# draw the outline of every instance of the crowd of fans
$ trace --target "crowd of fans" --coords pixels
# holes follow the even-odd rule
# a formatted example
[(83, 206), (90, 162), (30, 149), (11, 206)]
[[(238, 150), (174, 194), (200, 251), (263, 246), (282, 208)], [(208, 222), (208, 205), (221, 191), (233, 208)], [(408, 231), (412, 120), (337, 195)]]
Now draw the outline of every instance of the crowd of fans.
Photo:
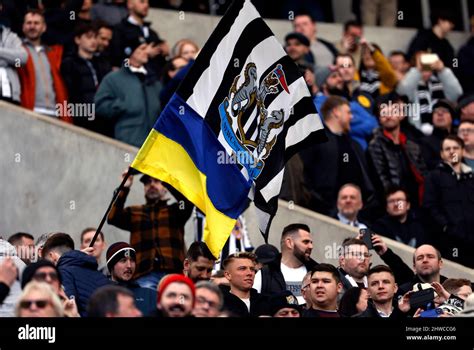
[[(71, 236), (65, 233), (51, 233), (35, 242), (30, 234), (21, 232), (13, 235), (6, 241), (0, 238), (0, 315), (4, 317), (232, 317), (366, 317), (403, 319), (411, 317), (433, 317), (432, 312), (439, 317), (472, 317), (474, 312), (474, 296), (471, 282), (464, 278), (448, 278), (442, 274), (443, 260), (439, 251), (432, 245), (420, 245), (413, 254), (413, 266), (409, 267), (386, 244), (381, 236), (373, 234), (368, 244), (362, 235), (345, 239), (337, 251), (338, 266), (317, 262), (311, 258), (313, 241), (309, 226), (302, 224), (290, 224), (282, 231), (280, 249), (268, 244), (258, 247), (255, 252), (237, 251), (226, 256), (221, 262), (221, 270), (213, 270), (216, 260), (204, 242), (198, 241), (192, 243), (180, 262), (174, 266), (161, 266), (160, 261), (172, 257), (177, 260), (178, 250), (166, 250), (166, 244), (174, 238), (157, 236), (155, 248), (150, 256), (145, 256), (146, 246), (140, 243), (115, 242), (106, 249), (105, 269), (101, 267), (101, 256), (106, 247), (103, 234), (93, 247), (87, 246), (95, 230), (87, 227), (81, 235), (81, 250), (76, 250)], [(155, 202), (149, 200), (150, 191), (146, 189), (147, 205), (128, 207), (122, 215), (123, 222), (130, 220), (131, 211), (143, 213), (160, 203), (160, 215), (170, 214), (168, 226), (163, 223), (152, 228), (155, 233), (168, 229), (176, 214), (158, 198)], [(372, 249), (380, 256), (385, 265), (371, 266)]]
[[(143, 177), (146, 205), (124, 207), (133, 178), (129, 179), (108, 217), (109, 223), (130, 232), (130, 243), (116, 242), (106, 250), (106, 265), (99, 264), (106, 246), (103, 234), (88, 248), (96, 229), (87, 227), (81, 234), (81, 250), (75, 250), (73, 238), (64, 233), (42, 235), (36, 243), (30, 234), (20, 233), (0, 242), (1, 256), (6, 256), (0, 267), (0, 316), (152, 316), (165, 317), (226, 315), (230, 316), (383, 317), (420, 316), (425, 309), (441, 308), (444, 315), (473, 312), (472, 284), (466, 279), (450, 279), (441, 275), (442, 257), (474, 268), (474, 69), (474, 42), (472, 38), (456, 53), (446, 37), (456, 23), (446, 12), (433, 16), (431, 29), (419, 30), (407, 49), (384, 54), (380, 47), (364, 38), (364, 26), (355, 19), (344, 24), (340, 41), (332, 43), (317, 36), (317, 24), (311, 11), (298, 13), (292, 21), (293, 31), (285, 37), (284, 47), (304, 77), (325, 126), (328, 141), (303, 150), (287, 163), (281, 198), (336, 219), (345, 224), (376, 232), (368, 241), (362, 235), (340, 242), (339, 265), (319, 264), (310, 258), (313, 243), (309, 226), (292, 223), (282, 232), (280, 249), (264, 245), (256, 250), (241, 237), (242, 226), (237, 226), (221, 257), (213, 257), (203, 242), (195, 242), (185, 251), (184, 226), (194, 207), (176, 191), (155, 179)], [(90, 0), (25, 1), (22, 16), (11, 16), (0, 26), (0, 98), (50, 117), (141, 147), (157, 117), (193, 63), (200, 49), (192, 40), (182, 39), (172, 46), (146, 22), (150, 3), (146, 0), (111, 1), (93, 4)], [(416, 248), (411, 269), (384, 243), (384, 236)], [(434, 289), (431, 303), (415, 304), (410, 297), (418, 289)], [(371, 246), (387, 265), (370, 267)], [(380, 22), (389, 25), (390, 2), (384, 1)], [(204, 11), (205, 2), (196, 1), (192, 10)], [(181, 204), (167, 204), (169, 192)], [(8, 11), (9, 1), (0, 1), (1, 11)], [(374, 18), (363, 16), (366, 23), (373, 24)]]

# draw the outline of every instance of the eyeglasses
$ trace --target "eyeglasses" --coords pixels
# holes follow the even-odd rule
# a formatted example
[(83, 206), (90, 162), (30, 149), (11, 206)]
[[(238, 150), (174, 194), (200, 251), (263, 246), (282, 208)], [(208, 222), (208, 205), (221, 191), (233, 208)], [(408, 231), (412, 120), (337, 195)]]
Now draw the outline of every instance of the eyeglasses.
[(373, 255), (369, 253), (360, 253), (354, 252), (350, 252), (346, 254), (349, 256), (353, 256), (351, 257), (361, 260), (368, 259)]
[(309, 287), (310, 285), (310, 283), (307, 284), (301, 287), (302, 291), (303, 290)]
[(200, 304), (208, 304), (209, 308), (214, 309), (218, 309), (218, 304), (212, 301), (210, 301), (206, 299), (203, 297), (198, 297), (197, 299), (196, 297), (196, 302)]
[(58, 274), (55, 272), (50, 272), (48, 273), (44, 272), (41, 272), (37, 273), (32, 277), (36, 280), (40, 281), (44, 281), (47, 279), (47, 275), (53, 281), (57, 281), (58, 279)]
[(467, 128), (463, 129), (458, 129), (458, 134), (467, 134), (474, 133), (474, 128)]
[(442, 114), (446, 113), (450, 113), (449, 109), (440, 107), (436, 108), (433, 112), (434, 113)]
[(46, 307), (46, 306), (50, 304), (50, 301), (48, 300), (24, 300), (19, 303), (20, 308), (25, 309), (30, 309), (33, 304), (35, 304), (37, 308), (42, 309)]

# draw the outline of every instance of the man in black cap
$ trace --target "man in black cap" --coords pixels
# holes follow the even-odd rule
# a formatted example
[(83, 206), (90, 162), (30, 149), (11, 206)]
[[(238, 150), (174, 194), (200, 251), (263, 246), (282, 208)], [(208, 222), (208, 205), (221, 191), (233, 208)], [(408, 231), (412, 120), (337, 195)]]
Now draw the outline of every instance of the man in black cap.
[(300, 33), (293, 32), (288, 34), (285, 38), (285, 49), (288, 55), (297, 65), (300, 69), (301, 74), (303, 75), (310, 91), (313, 95), (317, 92), (317, 88), (315, 83), (314, 68), (312, 64), (306, 61), (306, 57), (310, 52), (310, 42), (307, 37)]
[(269, 309), (271, 317), (284, 318), (290, 318), (301, 317), (301, 310), (298, 304), (296, 297), (289, 291), (283, 291), (276, 294), (269, 298)]
[(285, 40), (285, 48), (289, 56), (297, 63), (309, 63), (304, 60), (305, 56), (309, 53), (310, 42), (302, 33), (293, 32), (286, 35)]
[[(128, 177), (123, 189), (112, 208), (108, 217), (108, 223), (130, 232), (130, 246), (135, 249), (136, 259), (136, 268), (135, 275), (136, 281), (141, 287), (155, 290), (158, 283), (164, 275), (172, 273), (182, 273), (185, 256), (184, 233), (184, 226), (192, 213), (193, 205), (182, 195), (172, 187), (157, 179), (144, 175), (140, 180), (144, 185), (146, 204), (125, 207), (125, 202), (133, 182), (133, 176)], [(169, 205), (168, 200), (170, 199), (168, 190), (177, 201)], [(127, 170), (122, 173), (122, 178), (126, 175)]]
[(29, 265), (23, 270), (21, 284), (23, 290), (30, 281), (44, 282), (50, 285), (55, 293), (57, 294), (63, 304), (66, 317), (79, 317), (78, 309), (74, 298), (68, 298), (63, 290), (61, 276), (56, 266), (50, 261), (43, 259)]
[(109, 247), (106, 254), (107, 260), (107, 267), (110, 273), (110, 279), (117, 285), (125, 287), (131, 291), (132, 291), (135, 297), (135, 303), (137, 307), (142, 313), (143, 315), (147, 315), (154, 311), (156, 303), (156, 292), (148, 288), (142, 288), (135, 282), (133, 280), (136, 268), (136, 251), (127, 242), (116, 242)]
[(270, 244), (263, 244), (256, 248), (255, 252), (254, 252), (257, 257), (257, 261), (256, 270), (260, 270), (265, 266), (272, 262), (277, 258), (279, 254), (279, 249), (274, 246)]

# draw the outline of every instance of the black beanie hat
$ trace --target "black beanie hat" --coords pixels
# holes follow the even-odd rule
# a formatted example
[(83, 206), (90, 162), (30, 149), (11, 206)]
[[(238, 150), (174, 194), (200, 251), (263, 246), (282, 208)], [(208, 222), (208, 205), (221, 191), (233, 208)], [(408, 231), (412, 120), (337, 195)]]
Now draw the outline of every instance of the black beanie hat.
[(106, 254), (106, 264), (109, 271), (111, 273), (115, 264), (123, 258), (129, 256), (134, 260), (136, 260), (136, 254), (135, 249), (131, 247), (128, 243), (124, 242), (116, 242), (109, 247)]
[(42, 259), (34, 263), (32, 263), (26, 267), (23, 271), (21, 282), (21, 286), (23, 290), (25, 286), (25, 285), (31, 281), (37, 270), (43, 267), (51, 267), (57, 272), (59, 280), (59, 283), (61, 283), (61, 278), (58, 270), (56, 266), (51, 262), (47, 260)]

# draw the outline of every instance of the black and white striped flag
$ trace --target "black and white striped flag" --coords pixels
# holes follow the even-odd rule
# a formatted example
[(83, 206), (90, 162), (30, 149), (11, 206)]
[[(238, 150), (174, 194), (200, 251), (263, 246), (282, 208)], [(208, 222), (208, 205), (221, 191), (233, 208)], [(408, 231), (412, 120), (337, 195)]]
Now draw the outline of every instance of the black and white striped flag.
[[(254, 202), (258, 212), (259, 227), (266, 241), (272, 218), (276, 214), (283, 177), (285, 162), (303, 147), (326, 139), (321, 120), (318, 115), (305, 81), (294, 62), (285, 52), (250, 0), (236, 0), (230, 7), (206, 43), (176, 94), (198, 115), (206, 122), (225, 151), (225, 155), (219, 155), (218, 161), (234, 162), (250, 187), (248, 198)], [(233, 187), (233, 183), (228, 183), (229, 191)], [(208, 192), (212, 184), (207, 183)]]

